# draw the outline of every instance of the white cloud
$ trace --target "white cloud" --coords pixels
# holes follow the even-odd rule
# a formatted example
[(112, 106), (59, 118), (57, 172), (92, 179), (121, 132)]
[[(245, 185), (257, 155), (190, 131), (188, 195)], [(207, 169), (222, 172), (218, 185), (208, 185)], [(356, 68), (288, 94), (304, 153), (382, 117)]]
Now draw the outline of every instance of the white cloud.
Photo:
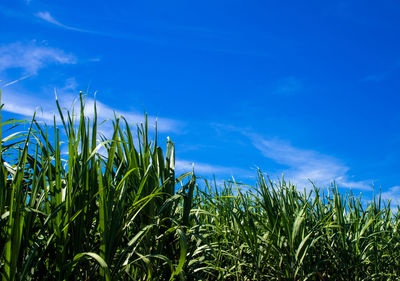
[(305, 186), (310, 186), (308, 179), (312, 181), (318, 186), (325, 186), (335, 181), (339, 186), (349, 188), (365, 190), (371, 190), (371, 183), (368, 181), (353, 181), (348, 173), (350, 169), (336, 158), (311, 150), (297, 148), (286, 142), (274, 139), (266, 139), (257, 134), (245, 133), (250, 139), (255, 147), (266, 157), (288, 168), (284, 172), (285, 177), (298, 185)]
[(75, 77), (71, 77), (67, 79), (66, 80), (64, 86), (62, 88), (63, 91), (76, 91), (78, 87), (78, 84)]
[(76, 57), (71, 54), (67, 54), (62, 50), (41, 45), (34, 41), (25, 44), (20, 42), (13, 43), (6, 45), (0, 46), (0, 72), (12, 68), (16, 68), (23, 69), (26, 74), (36, 74), (38, 70), (49, 64), (55, 63), (60, 64), (73, 64), (77, 63)]
[[(13, 113), (28, 117), (28, 118), (32, 117), (35, 112), (38, 119), (44, 121), (48, 122), (50, 125), (53, 120), (53, 116), (57, 113), (55, 106), (50, 104), (49, 99), (45, 99), (37, 97), (33, 94), (22, 94), (22, 93), (7, 89), (7, 90), (2, 91), (2, 103), (4, 103), (4, 111)], [(55, 100), (53, 104), (55, 105)]]
[(382, 192), (381, 197), (382, 199), (387, 200), (391, 200), (391, 204), (394, 205), (400, 205), (400, 186), (392, 186), (388, 191), (384, 192)]
[(3, 109), (4, 111), (15, 113), (23, 116), (32, 117), (36, 110), (38, 118), (50, 122), (53, 120), (53, 114), (49, 112), (45, 112), (41, 111), (39, 107), (35, 108), (32, 107), (28, 105), (23, 104), (21, 105), (15, 102), (9, 102), (8, 99), (2, 99), (5, 100), (5, 105)]
[(43, 11), (35, 14), (37, 17), (47, 22), (55, 25), (65, 29), (73, 31), (82, 32), (91, 33), (91, 31), (74, 27), (67, 25), (64, 24), (55, 19), (48, 11)]
[(50, 23), (54, 23), (52, 24), (63, 26), (62, 24), (55, 19), (53, 17), (49, 12), (45, 11), (46, 12), (40, 12), (36, 13), (36, 16)]
[[(99, 119), (114, 119), (114, 114), (117, 116), (123, 116), (127, 120), (129, 124), (134, 124), (138, 123), (143, 122), (143, 114), (117, 110), (116, 108), (112, 108), (106, 105), (99, 101), (96, 101), (97, 111)], [(161, 132), (174, 132), (178, 133), (183, 126), (183, 123), (179, 121), (167, 118), (161, 118), (154, 116), (149, 115), (148, 118), (149, 127), (153, 125), (157, 122), (157, 130)], [(86, 99), (86, 114), (91, 115), (95, 112), (93, 110), (94, 106), (94, 99)]]
[[(161, 28), (174, 29), (179, 31), (183, 29), (193, 31), (191, 32), (214, 33), (226, 34), (217, 31), (199, 27), (184, 27), (168, 25), (164, 23), (159, 26), (149, 26), (139, 34), (137, 32), (133, 33), (127, 33), (115, 30), (110, 32), (106, 32), (97, 30), (84, 29), (65, 24), (56, 19), (49, 11), (40, 11), (34, 15), (44, 21), (64, 29), (79, 32), (88, 33), (101, 36), (131, 40), (159, 45), (163, 46), (168, 45), (173, 47), (182, 48), (182, 44), (178, 42), (173, 43), (173, 40), (158, 37), (150, 36), (147, 28), (155, 28), (158, 30)], [(187, 47), (199, 50), (203, 50), (242, 56), (249, 56), (271, 58), (272, 56), (264, 52), (244, 50), (239, 50), (214, 47), (213, 48), (203, 47), (199, 45), (188, 45)], [(142, 27), (146, 27), (146, 25), (142, 25)]]
[(190, 172), (194, 169), (195, 173), (206, 175), (219, 175), (223, 174), (236, 175), (244, 177), (248, 177), (250, 171), (245, 170), (240, 168), (232, 167), (213, 165), (205, 163), (188, 161), (188, 160), (177, 159), (175, 162), (176, 170), (180, 172)]
[[(10, 112), (29, 117), (32, 117), (34, 112), (37, 111), (37, 118), (49, 123), (53, 122), (53, 116), (59, 117), (54, 96), (52, 97), (39, 96), (36, 94), (21, 93), (16, 91), (5, 90), (2, 94), (2, 101), (4, 104), (4, 110)], [(114, 108), (110, 107), (99, 101), (96, 101), (98, 117), (100, 122), (107, 119), (114, 119), (114, 114), (117, 116), (124, 116), (130, 125), (143, 122), (144, 118), (142, 114), (138, 114), (126, 111), (121, 111)], [(157, 119), (157, 128), (159, 132), (178, 132), (185, 125), (181, 122), (176, 120), (165, 118), (158, 118), (154, 116), (148, 116), (149, 127), (155, 124)], [(62, 108), (71, 109), (75, 96), (67, 91), (59, 95), (59, 100)], [(90, 98), (86, 98), (85, 114), (88, 116), (93, 116), (94, 112), (94, 99)], [(103, 133), (108, 136), (112, 133), (112, 125), (108, 122), (102, 126)], [(78, 104), (75, 102), (75, 113), (79, 113)], [(71, 80), (67, 80), (67, 87)]]
[[(219, 188), (223, 187), (225, 183), (229, 184), (233, 182), (238, 183), (243, 189), (247, 189), (247, 186), (240, 184), (243, 182), (250, 184), (255, 181), (257, 173), (255, 169), (245, 169), (236, 167), (232, 167), (216, 165), (211, 164), (202, 162), (192, 161), (181, 159), (175, 159), (175, 171), (180, 174), (194, 171), (195, 175), (198, 177), (200, 176), (203, 180), (207, 180), (210, 185), (214, 188), (214, 183)], [(202, 180), (197, 181), (199, 184), (203, 183)]]

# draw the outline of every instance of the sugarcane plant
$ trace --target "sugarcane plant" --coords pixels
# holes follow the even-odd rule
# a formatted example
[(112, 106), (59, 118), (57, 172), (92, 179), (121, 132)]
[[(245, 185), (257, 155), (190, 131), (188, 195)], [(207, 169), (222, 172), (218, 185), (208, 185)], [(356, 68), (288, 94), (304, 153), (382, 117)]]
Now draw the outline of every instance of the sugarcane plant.
[(1, 281), (31, 280), (271, 280), (400, 280), (400, 224), (399, 211), (377, 194), (370, 203), (350, 192), (345, 192), (334, 183), (327, 189), (319, 188), (311, 183), (309, 188), (302, 191), (285, 179), (272, 180), (259, 170), (255, 185), (240, 184), (234, 178), (221, 184), (195, 176), (194, 170), (176, 176), (174, 143), (167, 137), (165, 151), (159, 145), (156, 125), (152, 141), (146, 114), (143, 123), (133, 126), (121, 115), (107, 121), (112, 124), (111, 134), (102, 133), (102, 120), (98, 120), (96, 104), (94, 102), (91, 116), (87, 116), (85, 95), (80, 93), (77, 107), (65, 110), (56, 98), (58, 113), (50, 126), (33, 115), (30, 120), (8, 120), (2, 123), (0, 110), (0, 275)]
[[(65, 113), (56, 99), (59, 115), (51, 128), (32, 117), (27, 132), (15, 132), (3, 138), (1, 143), (2, 163), (0, 170), (1, 252), (1, 280), (99, 280), (153, 279), (155, 275), (167, 280), (182, 277), (187, 253), (187, 236), (189, 229), (189, 216), (195, 179), (192, 172), (175, 179), (174, 144), (168, 139), (165, 155), (157, 143), (157, 136), (152, 143), (149, 138), (147, 118), (137, 129), (137, 147), (128, 122), (122, 117), (114, 117), (112, 138), (107, 139), (98, 133), (96, 104), (92, 124), (85, 114), (85, 100), (81, 94), (78, 114), (73, 111)], [(10, 121), (2, 124), (3, 128), (11, 123), (13, 131), (22, 122)], [(189, 179), (180, 190), (175, 187)]]

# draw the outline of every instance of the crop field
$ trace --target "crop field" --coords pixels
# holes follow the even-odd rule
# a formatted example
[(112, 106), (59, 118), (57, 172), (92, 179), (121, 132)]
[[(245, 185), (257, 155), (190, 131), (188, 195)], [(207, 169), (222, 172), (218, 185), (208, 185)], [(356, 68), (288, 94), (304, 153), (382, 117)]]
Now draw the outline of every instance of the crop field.
[(76, 113), (63, 111), (58, 104), (57, 126), (40, 122), (33, 118), (27, 121), (3, 120), (0, 129), (2, 163), (0, 167), (0, 277), (2, 281), (25, 280), (298, 280), (400, 280), (400, 221), (398, 207), (394, 208), (377, 194), (371, 203), (349, 192), (341, 193), (333, 183), (328, 193), (315, 186), (308, 191), (300, 191), (287, 181), (273, 182), (259, 170), (256, 185), (249, 186), (227, 179), (223, 187), (195, 176), (196, 171), (181, 175), (175, 174), (175, 150), (173, 141), (159, 140), (149, 132), (147, 121), (133, 129), (122, 116), (111, 120), (114, 130), (111, 138), (99, 134), (99, 125), (94, 107), (94, 116), (85, 116), (85, 99), (81, 96), (79, 109)]

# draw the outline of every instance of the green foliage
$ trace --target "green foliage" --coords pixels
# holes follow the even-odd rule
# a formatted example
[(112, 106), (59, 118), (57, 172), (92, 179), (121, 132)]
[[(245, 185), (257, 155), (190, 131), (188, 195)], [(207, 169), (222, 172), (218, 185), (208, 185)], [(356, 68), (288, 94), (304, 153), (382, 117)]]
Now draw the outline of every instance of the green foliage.
[[(400, 241), (398, 212), (393, 213), (390, 205), (382, 206), (380, 199), (368, 204), (350, 194), (340, 194), (334, 185), (329, 195), (322, 194), (315, 186), (311, 192), (298, 192), (293, 185), (284, 181), (273, 183), (259, 171), (256, 187), (240, 185), (234, 182), (227, 182), (219, 188), (205, 180), (200, 182), (192, 172), (176, 177), (174, 144), (168, 139), (165, 152), (158, 146), (157, 136), (150, 142), (147, 120), (137, 128), (135, 138), (127, 121), (122, 117), (114, 117), (112, 138), (99, 135), (96, 108), (92, 120), (85, 116), (85, 101), (81, 95), (79, 112), (64, 112), (57, 103), (61, 125), (49, 127), (33, 118), (31, 122), (10, 120), (0, 125), (0, 149), (2, 164), (0, 168), (0, 277), (3, 281), (26, 280), (398, 280), (400, 275)], [(17, 131), (27, 125), (29, 130)]]

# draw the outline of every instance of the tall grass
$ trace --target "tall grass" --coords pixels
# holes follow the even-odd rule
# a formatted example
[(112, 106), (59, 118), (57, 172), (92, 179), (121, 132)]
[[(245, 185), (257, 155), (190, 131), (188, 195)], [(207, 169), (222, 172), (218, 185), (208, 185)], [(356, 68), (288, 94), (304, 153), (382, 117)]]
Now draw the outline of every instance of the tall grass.
[(168, 138), (165, 150), (160, 147), (155, 133), (154, 140), (150, 141), (147, 120), (133, 131), (124, 117), (114, 117), (112, 137), (107, 138), (99, 133), (96, 106), (93, 118), (85, 117), (85, 101), (81, 95), (79, 112), (64, 112), (57, 102), (61, 124), (44, 125), (33, 118), (30, 122), (10, 120), (1, 124), (0, 204), (0, 273), (2, 280), (254, 280), (398, 280), (400, 275), (400, 241), (398, 213), (378, 199), (366, 205), (351, 193), (340, 194), (334, 185), (329, 194), (323, 194), (315, 186), (312, 192), (298, 192), (296, 187), (283, 180), (275, 184), (259, 172), (256, 186), (251, 187), (227, 181), (222, 188), (195, 177), (194, 172), (175, 176), (175, 146)]

